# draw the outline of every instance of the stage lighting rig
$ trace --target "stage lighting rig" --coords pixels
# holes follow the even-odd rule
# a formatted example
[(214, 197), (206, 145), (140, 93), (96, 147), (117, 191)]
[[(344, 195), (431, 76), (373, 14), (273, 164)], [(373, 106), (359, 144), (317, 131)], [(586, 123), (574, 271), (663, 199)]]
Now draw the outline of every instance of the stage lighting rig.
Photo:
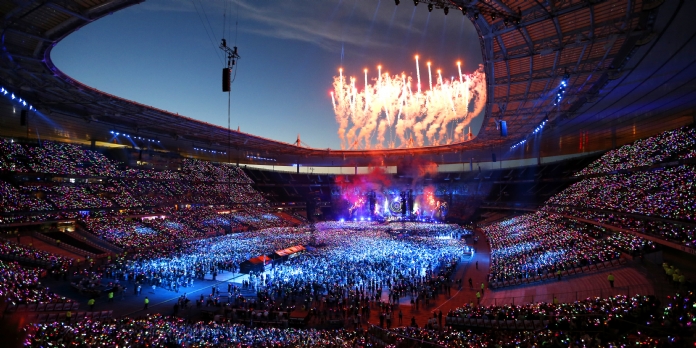
[(535, 129), (533, 132), (533, 134), (536, 134), (542, 130), (547, 122), (548, 122), (548, 118), (545, 118)]
[[(468, 13), (473, 13), (473, 19), (478, 20), (480, 15), (489, 16), (491, 23), (502, 17), (506, 26), (510, 24), (519, 25), (522, 19), (522, 14), (520, 6), (516, 13), (514, 10), (506, 11), (502, 11), (489, 6), (482, 6), (478, 3), (469, 2), (465, 5), (453, 1), (433, 0), (414, 0), (414, 6), (418, 6), (422, 2), (426, 3), (429, 12), (431, 12), (435, 9), (443, 9), (444, 14), (448, 16), (451, 6), (461, 11), (465, 17)], [(395, 0), (395, 4), (398, 6), (400, 4), (400, 0)]]
[(557, 91), (555, 96), (553, 105), (556, 106), (559, 104), (565, 95), (570, 75), (567, 71), (564, 74), (563, 78), (560, 83)]
[(515, 144), (510, 147), (511, 150), (526, 143), (526, 139), (524, 139), (519, 142)]

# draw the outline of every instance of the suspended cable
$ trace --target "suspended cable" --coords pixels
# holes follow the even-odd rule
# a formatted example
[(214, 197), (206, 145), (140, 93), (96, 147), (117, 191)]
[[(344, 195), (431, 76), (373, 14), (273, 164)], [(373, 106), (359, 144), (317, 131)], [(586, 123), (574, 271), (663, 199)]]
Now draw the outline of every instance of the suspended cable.
[(237, 17), (235, 23), (235, 46), (237, 43), (238, 34), (238, 30), (239, 12), (239, 3), (237, 3)]
[(214, 31), (208, 17), (202, 2), (200, 1), (202, 0), (198, 0), (200, 6), (206, 21), (208, 25), (208, 27), (211, 33), (211, 35)]
[(216, 45), (211, 36), (212, 32), (210, 33), (208, 32), (208, 28), (206, 28), (205, 23), (204, 23), (197, 6), (195, 2), (195, 0), (191, 0), (192, 3), (195, 9), (208, 38), (212, 45), (214, 49), (216, 55), (222, 64), (224, 64), (224, 59), (225, 58), (221, 57)]
[(227, 28), (226, 25), (227, 25), (227, 21), (226, 17), (227, 13), (227, 1), (223, 0), (224, 4), (223, 19), (222, 37), (225, 38), (225, 32)]
[[(227, 59), (226, 66), (223, 70), (223, 90), (228, 93), (227, 113), (228, 123), (228, 133), (227, 152), (228, 170), (231, 166), (231, 96), (231, 84), (235, 81), (238, 67), (237, 61), (240, 57), (237, 52), (236, 37), (235, 38), (235, 45), (232, 49), (227, 45), (225, 37), (225, 32), (228, 27), (227, 24), (227, 3), (225, 3), (223, 17), (223, 36), (221, 45), (219, 47), (224, 53)], [(232, 200), (231, 189), (231, 178), (230, 171), (228, 171), (227, 186), (230, 212), (229, 216), (230, 232), (232, 227), (232, 216), (231, 212), (234, 201)], [(234, 68), (234, 74), (232, 78), (229, 77), (229, 73), (231, 68)], [(226, 78), (228, 82), (224, 82)]]

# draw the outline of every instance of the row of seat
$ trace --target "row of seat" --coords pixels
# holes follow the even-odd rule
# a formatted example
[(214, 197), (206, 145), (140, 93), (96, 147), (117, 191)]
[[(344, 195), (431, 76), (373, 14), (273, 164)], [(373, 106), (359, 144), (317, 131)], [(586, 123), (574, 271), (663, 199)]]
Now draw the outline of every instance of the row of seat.
[[(623, 259), (615, 259), (585, 266), (577, 267), (562, 271), (561, 273), (563, 277), (575, 274), (594, 271), (601, 269), (618, 266), (627, 262)], [(545, 274), (527, 278), (490, 282), (490, 288), (499, 288), (524, 284), (552, 279), (554, 279), (558, 276), (555, 273), (549, 272)]]
[(228, 311), (227, 316), (231, 317), (233, 316), (237, 319), (254, 319), (254, 321), (261, 320), (268, 320), (272, 317), (273, 318), (286, 319), (288, 318), (287, 312), (276, 312), (274, 311), (268, 312), (268, 316), (263, 314), (268, 311), (262, 310), (255, 310), (251, 312), (251, 316), (250, 318), (248, 310), (242, 309), (233, 309)]
[(36, 266), (40, 266), (49, 269), (54, 265), (50, 262), (31, 258), (23, 257), (18, 256), (9, 254), (0, 254), (0, 259), (10, 261), (16, 261), (22, 264), (27, 264)]
[(32, 312), (55, 311), (65, 311), (69, 310), (74, 311), (78, 310), (79, 306), (79, 302), (67, 302), (65, 303), (42, 303), (20, 304), (9, 303), (6, 309), (6, 313), (21, 312), (26, 312), (24, 311)]
[(547, 328), (549, 321), (547, 320), (495, 320), (480, 318), (454, 317), (446, 317), (446, 325), (450, 326), (469, 327), (479, 327), (499, 329), (512, 329), (517, 330), (521, 329), (528, 330), (535, 330)]
[[(68, 321), (67, 312), (62, 312), (58, 313), (39, 313), (28, 318), (29, 322), (40, 323), (64, 322)], [(79, 312), (73, 313), (71, 317), (71, 321), (80, 321), (86, 319), (94, 320), (98, 320), (109, 319), (113, 317), (113, 311), (109, 310), (110, 311), (83, 312)]]

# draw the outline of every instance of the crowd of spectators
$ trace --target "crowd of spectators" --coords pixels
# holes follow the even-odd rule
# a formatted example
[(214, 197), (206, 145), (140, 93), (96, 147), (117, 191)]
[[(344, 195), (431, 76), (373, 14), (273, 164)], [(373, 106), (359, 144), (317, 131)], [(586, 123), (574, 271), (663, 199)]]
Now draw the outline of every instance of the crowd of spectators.
[(182, 164), (182, 175), (192, 181), (210, 181), (220, 183), (232, 182), (239, 183), (246, 183), (251, 184), (253, 182), (241, 168), (232, 165), (218, 164), (211, 162), (194, 159), (185, 159)]
[(167, 202), (176, 202), (177, 195), (183, 194), (183, 191), (175, 191), (179, 188), (176, 181), (142, 180), (130, 179), (132, 180), (119, 180), (119, 187), (125, 187), (127, 192), (139, 202), (143, 206), (157, 206)]
[(634, 256), (641, 255), (647, 253), (653, 252), (657, 250), (657, 245), (653, 242), (649, 240), (635, 236), (631, 234), (618, 231), (613, 233), (612, 233), (607, 237), (606, 242)]
[(151, 218), (131, 218), (119, 216), (109, 216), (105, 217), (86, 217), (80, 220), (87, 228), (91, 232), (103, 239), (115, 245), (125, 249), (140, 249), (165, 244), (170, 244), (179, 241), (195, 238), (199, 238), (204, 236), (205, 232), (194, 229), (184, 224), (175, 221), (165, 216), (155, 216)]
[(599, 314), (602, 322), (610, 320), (618, 315), (622, 316), (632, 311), (643, 312), (647, 310), (653, 311), (658, 304), (657, 300), (652, 296), (637, 295), (630, 297), (619, 295), (614, 297), (604, 298), (589, 298), (569, 303), (550, 303), (544, 302), (521, 305), (499, 305), (481, 306), (469, 304), (449, 311), (447, 318), (453, 318), (457, 317), (468, 318), (498, 320), (553, 320), (555, 328), (563, 329), (576, 328), (587, 328), (594, 325)]
[(450, 225), (429, 224), (411, 225), (408, 230), (395, 232), (387, 226), (364, 223), (348, 223), (341, 225), (325, 224), (318, 224), (315, 234), (316, 242), (322, 247), (309, 250), (304, 254), (274, 267), (268, 276), (260, 282), (270, 294), (271, 298), (280, 299), (289, 291), (296, 294), (302, 294), (316, 301), (324, 296), (325, 302), (334, 303), (342, 301), (352, 291), (360, 294), (355, 297), (382, 299), (383, 291), (387, 301), (395, 303), (404, 297), (423, 300), (433, 298), (436, 288), (446, 279), (439, 279), (439, 284), (429, 282), (451, 264), (456, 264), (460, 257), (472, 251), (462, 239), (451, 238)]
[(392, 227), (370, 223), (349, 223), (327, 222), (316, 224), (314, 231), (309, 227), (277, 227), (210, 238), (186, 241), (164, 247), (142, 249), (130, 255), (128, 259), (120, 258), (111, 263), (105, 271), (107, 278), (122, 280), (138, 280), (172, 290), (184, 287), (193, 280), (225, 271), (239, 272), (242, 262), (257, 256), (270, 254), (292, 246), (313, 244), (322, 246), (293, 259), (285, 264), (276, 264), (269, 276), (262, 278), (253, 275), (251, 285), (264, 288), (275, 298), (283, 298), (282, 293), (288, 289), (299, 291), (314, 289), (325, 295), (330, 289), (334, 295), (356, 285), (364, 287), (371, 283), (375, 292), (378, 287), (392, 288), (403, 296), (408, 288), (415, 295), (416, 283), (422, 286), (425, 275), (434, 272), (436, 268), (471, 250), (459, 237), (467, 233), (456, 225), (430, 224), (404, 224), (406, 230), (394, 231)]
[(689, 165), (681, 165), (676, 167), (662, 168), (649, 171), (615, 174), (598, 177), (586, 178), (572, 185), (547, 201), (548, 205), (568, 206), (599, 209), (679, 220), (690, 221), (696, 220), (696, 181), (692, 179), (696, 176), (696, 167)]
[(87, 230), (117, 246), (127, 249), (141, 249), (157, 245), (168, 244), (194, 239), (253, 229), (264, 229), (272, 227), (284, 227), (291, 226), (292, 222), (283, 219), (272, 213), (270, 209), (262, 207), (242, 207), (234, 209), (221, 207), (202, 206), (181, 209), (161, 208), (156, 211), (141, 211), (137, 218), (132, 215), (94, 214), (78, 217), (79, 221), (84, 224)]
[(259, 231), (238, 233), (217, 237), (184, 241), (154, 248), (143, 248), (132, 254), (128, 259), (120, 258), (111, 263), (105, 270), (106, 278), (130, 281), (138, 280), (149, 285), (153, 284), (172, 291), (188, 285), (195, 279), (202, 279), (206, 274), (220, 273), (224, 271), (238, 271), (241, 262), (260, 255), (265, 255), (294, 245), (305, 244), (310, 240), (306, 230), (299, 228), (270, 228)]
[(205, 204), (234, 203), (265, 203), (266, 201), (259, 192), (255, 190), (248, 184), (234, 184), (220, 183), (198, 182), (179, 182), (185, 186), (175, 189), (180, 192), (186, 197), (184, 202), (192, 203)]
[(195, 183), (186, 181), (158, 182), (148, 181), (133, 181), (113, 179), (95, 183), (73, 183), (55, 182), (25, 183), (17, 187), (5, 182), (0, 181), (0, 191), (7, 194), (0, 202), (0, 208), (6, 211), (30, 211), (76, 209), (106, 209), (110, 208), (133, 209), (144, 207), (172, 206), (176, 204), (202, 204), (209, 205), (251, 203), (261, 203), (265, 207), (266, 200), (248, 184)]
[(0, 260), (0, 298), (12, 304), (51, 303), (58, 303), (69, 302), (69, 300), (50, 291), (50, 289), (42, 287), (39, 281), (42, 269), (29, 268), (21, 266), (16, 262), (8, 262)]
[(29, 334), (25, 346), (30, 347), (38, 347), (53, 346), (61, 343), (65, 346), (148, 346), (165, 347), (170, 346), (189, 347), (336, 347), (356, 347), (355, 342), (365, 338), (362, 333), (344, 330), (284, 329), (272, 328), (252, 328), (237, 324), (207, 322), (189, 323), (183, 319), (158, 315), (151, 315), (144, 318), (136, 319), (126, 318), (108, 321), (97, 321), (87, 320), (71, 325), (60, 323), (38, 324), (28, 328)]
[[(39, 221), (44, 218), (55, 219), (66, 218), (64, 210), (125, 209), (137, 209), (143, 207), (157, 207), (187, 204), (266, 204), (266, 200), (261, 194), (251, 187), (252, 181), (240, 167), (191, 159), (182, 159), (178, 170), (159, 170), (125, 168), (124, 164), (110, 159), (99, 152), (85, 149), (78, 145), (45, 141), (38, 144), (23, 144), (0, 137), (0, 172), (9, 174), (34, 173), (49, 175), (22, 179), (11, 183), (0, 180), (0, 211), (14, 213), (1, 219), (5, 222)], [(32, 217), (36, 212), (51, 211), (39, 217)]]
[(605, 332), (595, 332), (589, 333), (576, 331), (546, 330), (527, 331), (523, 330), (464, 330), (448, 328), (441, 330), (432, 330), (415, 327), (398, 327), (380, 335), (376, 335), (379, 339), (379, 343), (387, 341), (396, 346), (425, 346), (436, 345), (440, 347), (523, 347), (618, 347), (629, 346), (630, 344), (643, 345), (654, 347), (667, 346), (666, 342), (660, 339), (642, 334), (632, 335), (630, 340), (624, 336), (609, 334)]
[(206, 236), (210, 236), (223, 234), (227, 231), (239, 231), (245, 229), (245, 225), (241, 224), (234, 218), (235, 212), (228, 210), (210, 207), (199, 207), (191, 209), (169, 210), (169, 215), (178, 221), (200, 231), (204, 232)]
[(0, 180), (0, 211), (4, 212), (25, 211), (48, 211), (56, 209), (52, 204), (45, 200), (39, 199), (29, 193), (22, 193), (10, 183)]
[(28, 172), (49, 174), (70, 175), (85, 177), (111, 177), (201, 182), (215, 182), (224, 183), (228, 182), (249, 184), (253, 181), (237, 166), (221, 164), (193, 159), (182, 159), (180, 171), (163, 170), (159, 171), (140, 169), (122, 169), (123, 165), (116, 161), (111, 160), (99, 152), (86, 149), (78, 145), (45, 141), (38, 144), (22, 144), (9, 139), (0, 138), (0, 171), (15, 172)]
[(113, 202), (107, 198), (97, 194), (91, 188), (86, 185), (27, 185), (23, 187), (26, 191), (33, 192), (42, 192), (46, 194), (46, 199), (50, 201), (58, 210), (75, 209), (91, 209), (108, 208), (113, 206)]
[(0, 158), (3, 159), (0, 166), (0, 170), (15, 172), (29, 172), (51, 174), (66, 174), (80, 176), (115, 176), (117, 164), (97, 152), (83, 149), (77, 145), (45, 141), (39, 145), (26, 145), (5, 139), (0, 139)]
[(28, 170), (19, 160), (27, 155), (22, 145), (11, 140), (0, 138), (0, 172), (17, 172), (15, 173), (27, 172)]
[(74, 260), (70, 258), (37, 249), (33, 247), (13, 242), (0, 238), (0, 255), (5, 255), (40, 262), (48, 262), (55, 268), (66, 270), (71, 266)]
[[(89, 185), (89, 188), (92, 193), (101, 196), (105, 196), (115, 203), (115, 206), (120, 207), (137, 208), (144, 205), (140, 199), (140, 194), (144, 191), (136, 192), (131, 192), (123, 181), (119, 180), (114, 180), (104, 184), (93, 184)], [(138, 184), (136, 188), (140, 188)]]
[(289, 221), (285, 220), (270, 212), (269, 210), (251, 206), (246, 206), (234, 212), (233, 216), (234, 220), (241, 224), (247, 225), (257, 229), (262, 229), (272, 227), (287, 227), (293, 224)]
[(489, 329), (461, 330), (448, 327), (438, 330), (426, 329), (411, 325), (385, 330), (376, 328), (349, 330), (289, 329), (254, 327), (226, 322), (189, 322), (183, 319), (155, 314), (135, 319), (127, 318), (104, 320), (83, 320), (75, 323), (57, 322), (30, 325), (26, 329), (28, 334), (24, 344), (28, 347), (63, 346), (128, 346), (132, 345), (151, 346), (244, 347), (359, 347), (382, 346), (427, 346), (431, 344), (442, 347), (494, 347), (546, 346), (613, 347), (637, 346), (666, 347), (683, 345), (693, 333), (696, 307), (693, 293), (671, 295), (664, 307), (654, 297), (636, 296), (630, 298), (618, 296), (605, 299), (593, 298), (566, 304), (542, 303), (517, 306), (512, 305), (483, 307), (470, 305), (450, 311), (447, 317), (459, 317), (514, 320), (519, 319), (545, 320), (546, 328), (538, 330), (493, 330)]
[(664, 132), (653, 137), (637, 140), (633, 144), (625, 145), (617, 149), (608, 152), (575, 175), (579, 176), (593, 174), (614, 172), (615, 171), (653, 165), (670, 159), (674, 157), (683, 158), (691, 158), (696, 151), (696, 128), (687, 127), (683, 127), (678, 129)]
[(582, 232), (582, 228), (565, 223), (564, 218), (558, 215), (541, 212), (536, 212), (501, 221), (487, 226), (482, 229), (488, 238), (491, 248), (491, 257), (489, 281), (509, 281), (517, 279), (533, 278), (538, 275), (553, 274), (560, 270), (565, 270), (618, 258), (621, 254), (617, 249), (599, 241)]
[(602, 223), (648, 235), (655, 236), (659, 238), (693, 247), (695, 239), (693, 227), (677, 222), (643, 219), (616, 213), (601, 212), (575, 209), (572, 207), (545, 207), (546, 210), (553, 211), (595, 221)]
[(570, 217), (565, 219), (559, 219), (558, 221), (566, 221), (566, 225), (579, 229), (586, 234), (598, 240), (603, 243), (614, 247), (630, 255), (637, 256), (657, 250), (657, 245), (651, 241), (631, 234), (619, 231), (612, 231), (602, 226), (589, 223), (582, 222), (574, 218)]
[[(650, 346), (672, 346), (686, 343), (682, 340), (694, 334), (692, 325), (696, 320), (696, 304), (692, 291), (684, 295), (678, 293), (674, 296), (668, 296), (668, 303), (664, 306), (653, 296), (636, 295), (630, 298), (621, 295), (604, 299), (600, 298), (590, 298), (570, 303), (542, 303), (519, 305), (487, 306), (467, 305), (452, 310), (448, 313), (447, 318), (475, 318), (493, 320), (538, 320), (548, 323), (545, 330), (539, 331), (531, 337), (531, 343), (541, 343), (550, 337), (544, 337), (546, 332), (557, 338), (565, 336), (564, 331), (575, 332), (586, 336), (588, 331), (593, 332), (594, 337), (568, 341), (561, 339), (562, 346), (624, 346), (630, 336), (634, 344)], [(622, 333), (616, 336), (609, 333)]]

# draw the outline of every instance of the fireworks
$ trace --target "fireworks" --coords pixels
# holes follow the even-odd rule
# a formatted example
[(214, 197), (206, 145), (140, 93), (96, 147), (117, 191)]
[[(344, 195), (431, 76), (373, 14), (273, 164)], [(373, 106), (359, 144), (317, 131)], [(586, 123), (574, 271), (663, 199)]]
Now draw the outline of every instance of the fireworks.
[(339, 126), (338, 132), (342, 149), (401, 148), (416, 146), (432, 146), (462, 142), (469, 139), (465, 131), (472, 119), (482, 111), (486, 100), (485, 76), (482, 65), (472, 74), (461, 74), (461, 62), (457, 62), (459, 76), (450, 80), (443, 79), (441, 70), (437, 70), (436, 81), (432, 80), (431, 63), (427, 61), (429, 82), (429, 89), (424, 91), (421, 87), (419, 57), (416, 56), (417, 85), (414, 92), (412, 88), (412, 77), (404, 74), (390, 76), (388, 72), (382, 73), (382, 66), (378, 66), (378, 77), (371, 80), (375, 83), (369, 85), (368, 70), (364, 70), (365, 77), (364, 88), (359, 90), (356, 77), (343, 76), (343, 70), (339, 68), (339, 76), (334, 78), (331, 96), (336, 119)]

